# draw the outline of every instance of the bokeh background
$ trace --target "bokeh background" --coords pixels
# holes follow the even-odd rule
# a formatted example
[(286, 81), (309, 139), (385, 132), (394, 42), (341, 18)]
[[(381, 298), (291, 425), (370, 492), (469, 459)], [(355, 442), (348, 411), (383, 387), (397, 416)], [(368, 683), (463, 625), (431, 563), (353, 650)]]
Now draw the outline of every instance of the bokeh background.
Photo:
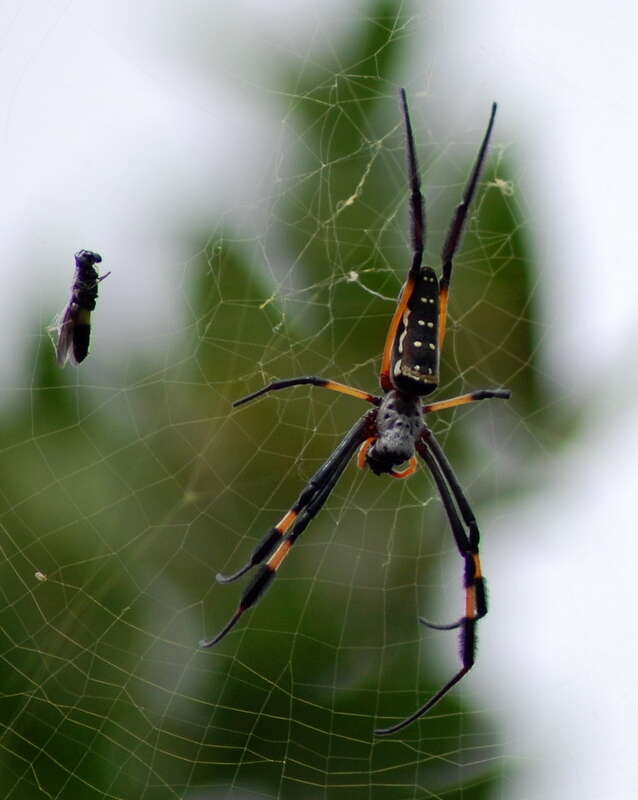
[[(626, 4), (515, 4), (503, 2), (204, 3), (6, 2), (0, 8), (2, 310), (6, 333), (0, 344), (1, 727), (0, 786), (4, 798), (397, 798), (631, 798), (637, 780), (633, 537), (636, 295), (633, 143), (636, 139), (634, 13)], [(514, 399), (441, 413), (433, 424), (480, 517), (491, 602), (474, 671), (435, 711), (394, 739), (373, 740), (371, 729), (409, 714), (457, 668), (455, 636), (419, 628), (415, 617), (454, 618), (462, 605), (460, 565), (431, 483), (424, 473), (400, 483), (349, 470), (263, 602), (215, 651), (198, 651), (196, 642), (224, 624), (242, 589), (216, 585), (214, 573), (238, 567), (362, 410), (354, 400), (299, 388), (232, 412), (231, 401), (274, 377), (318, 373), (374, 390), (382, 341), (409, 260), (404, 150), (397, 87), (408, 88), (429, 213), (428, 261), (433, 264), (494, 99), (500, 103), (490, 160), (456, 270), (440, 397), (487, 386), (510, 386)], [(91, 357), (79, 368), (56, 368), (47, 328), (67, 298), (75, 251), (83, 247), (99, 251), (112, 274), (100, 287)]]

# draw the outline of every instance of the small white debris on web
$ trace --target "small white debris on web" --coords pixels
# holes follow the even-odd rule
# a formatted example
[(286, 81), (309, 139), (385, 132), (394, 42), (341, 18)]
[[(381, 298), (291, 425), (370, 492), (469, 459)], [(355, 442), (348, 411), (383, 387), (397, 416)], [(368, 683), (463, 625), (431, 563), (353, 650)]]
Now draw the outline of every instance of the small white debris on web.
[(359, 280), (359, 273), (353, 270), (352, 270), (347, 273), (346, 277), (346, 281), (349, 282), (354, 282)]
[(513, 181), (496, 178), (488, 184), (493, 186), (499, 190), (504, 196), (513, 196), (514, 192), (514, 186)]
[(265, 309), (269, 304), (275, 300), (276, 295), (274, 292), (270, 297), (265, 300), (258, 308), (261, 310)]
[(38, 581), (43, 582), (47, 581), (48, 579), (47, 575), (37, 570), (34, 574), (35, 577)]

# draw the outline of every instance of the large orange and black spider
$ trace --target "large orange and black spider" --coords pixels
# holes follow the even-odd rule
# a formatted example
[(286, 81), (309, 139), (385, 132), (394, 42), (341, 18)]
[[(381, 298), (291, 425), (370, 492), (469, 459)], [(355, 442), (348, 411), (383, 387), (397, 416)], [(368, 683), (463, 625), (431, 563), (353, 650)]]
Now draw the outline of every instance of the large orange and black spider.
[[(446, 684), (412, 715), (390, 727), (373, 731), (378, 735), (394, 734), (426, 713), (472, 668), (475, 658), (477, 621), (487, 614), (486, 588), (479, 557), (479, 531), (476, 519), (453, 471), (433, 433), (424, 422), (425, 414), (489, 398), (509, 399), (510, 390), (487, 389), (424, 405), (420, 398), (436, 390), (439, 380), (439, 361), (445, 335), (449, 287), (453, 263), (486, 154), (496, 112), (494, 103), (488, 125), (461, 202), (456, 208), (442, 251), (442, 273), (440, 281), (432, 267), (422, 266), (425, 231), (424, 209), (414, 143), (405, 90), (401, 89), (400, 94), (405, 125), (410, 191), (412, 262), (387, 334), (379, 379), (385, 395), (378, 397), (356, 388), (315, 376), (294, 378), (277, 381), (235, 402), (233, 406), (239, 406), (271, 391), (308, 384), (343, 393), (366, 401), (375, 406), (354, 425), (330, 457), (313, 476), (292, 507), (255, 548), (247, 564), (231, 576), (216, 575), (220, 583), (233, 582), (256, 565), (262, 565), (242, 594), (238, 608), (228, 623), (214, 638), (200, 641), (200, 647), (211, 647), (221, 640), (235, 625), (243, 613), (253, 606), (269, 586), (294, 544), (324, 504), (350, 459), (359, 447), (358, 467), (368, 467), (376, 474), (386, 473), (395, 478), (406, 478), (417, 469), (416, 449), (430, 471), (446, 512), (455, 542), (464, 563), (465, 613), (457, 622), (441, 626), (420, 618), (422, 624), (437, 630), (460, 629), (461, 668)], [(409, 466), (400, 471), (395, 468), (407, 461)]]

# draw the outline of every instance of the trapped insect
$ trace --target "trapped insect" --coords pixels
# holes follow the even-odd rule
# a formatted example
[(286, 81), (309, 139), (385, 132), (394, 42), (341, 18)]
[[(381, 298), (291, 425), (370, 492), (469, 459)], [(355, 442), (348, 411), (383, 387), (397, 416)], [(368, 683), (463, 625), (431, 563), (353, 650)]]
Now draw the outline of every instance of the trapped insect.
[(102, 258), (99, 254), (86, 250), (80, 250), (75, 255), (75, 274), (69, 302), (52, 331), (57, 331), (56, 354), (58, 364), (63, 367), (68, 360), (75, 364), (82, 362), (88, 354), (91, 326), (91, 312), (95, 309), (99, 283), (111, 273), (109, 272), (99, 277), (94, 265), (101, 262)]
[[(406, 478), (417, 470), (417, 452), (434, 478), (457, 547), (464, 564), (465, 614), (452, 624), (436, 624), (420, 617), (421, 624), (437, 630), (459, 629), (461, 662), (460, 670), (423, 705), (407, 718), (390, 727), (374, 730), (378, 736), (396, 733), (426, 713), (472, 668), (475, 658), (477, 621), (487, 614), (486, 588), (479, 557), (479, 530), (476, 519), (452, 468), (436, 438), (425, 422), (424, 415), (488, 398), (509, 399), (511, 391), (503, 389), (485, 389), (424, 405), (421, 398), (436, 391), (439, 381), (439, 362), (445, 336), (449, 288), (454, 259), (485, 158), (496, 112), (496, 103), (492, 107), (489, 122), (460, 204), (456, 207), (442, 250), (442, 267), (440, 280), (432, 267), (422, 265), (425, 235), (425, 216), (413, 136), (405, 92), (402, 88), (400, 95), (406, 135), (410, 199), (412, 262), (386, 337), (380, 374), (383, 396), (376, 396), (359, 389), (314, 376), (293, 378), (275, 382), (233, 403), (239, 406), (271, 391), (307, 384), (343, 393), (368, 402), (375, 406), (358, 420), (329, 458), (312, 477), (292, 507), (255, 548), (248, 562), (239, 570), (230, 576), (216, 575), (221, 584), (234, 581), (257, 565), (261, 566), (242, 594), (238, 608), (227, 624), (214, 638), (200, 641), (200, 647), (211, 647), (221, 640), (236, 624), (243, 613), (256, 603), (268, 587), (299, 537), (322, 507), (351, 458), (358, 449), (357, 466), (399, 479)], [(402, 471), (396, 468), (405, 462), (409, 463)]]

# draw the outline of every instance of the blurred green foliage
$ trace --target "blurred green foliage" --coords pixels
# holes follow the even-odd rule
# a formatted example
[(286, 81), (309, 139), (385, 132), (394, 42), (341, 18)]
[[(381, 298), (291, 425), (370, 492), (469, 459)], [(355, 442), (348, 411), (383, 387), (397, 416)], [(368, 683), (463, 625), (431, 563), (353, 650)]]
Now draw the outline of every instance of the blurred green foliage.
[[(239, 566), (363, 409), (354, 400), (298, 388), (231, 413), (230, 401), (274, 377), (319, 373), (376, 391), (379, 356), (393, 304), (409, 262), (404, 146), (394, 80), (405, 50), (395, 3), (371, 3), (365, 26), (339, 45), (338, 58), (301, 73), (293, 62), (281, 79), (291, 143), (271, 209), (272, 224), (258, 246), (228, 230), (210, 233), (196, 246), (181, 297), (187, 299), (184, 336), (153, 365), (132, 356), (118, 383), (83, 382), (83, 370), (58, 372), (47, 340), (34, 352), (35, 373), (3, 418), (2, 481), (2, 752), (0, 782), (6, 797), (152, 799), (234, 797), (461, 798), (475, 800), (497, 796), (502, 771), (499, 725), (454, 692), (427, 717), (396, 738), (373, 740), (372, 727), (396, 721), (416, 709), (449, 675), (437, 665), (437, 651), (451, 644), (446, 635), (419, 628), (415, 618), (433, 603), (441, 588), (440, 559), (454, 548), (430, 482), (423, 472), (403, 483), (349, 470), (263, 602), (214, 651), (197, 651), (197, 640), (220, 627), (235, 607), (241, 588), (216, 586), (213, 575)], [(525, 445), (516, 428), (539, 402), (530, 258), (502, 162), (488, 173), (456, 267), (441, 397), (500, 384), (514, 389), (514, 402), (449, 411), (433, 422), (476, 507), (494, 499), (493, 477), (501, 457), (520, 455)], [(449, 174), (450, 213), (466, 174)], [(500, 495), (519, 487), (500, 476)], [(427, 147), (416, 130), (420, 153)]]

